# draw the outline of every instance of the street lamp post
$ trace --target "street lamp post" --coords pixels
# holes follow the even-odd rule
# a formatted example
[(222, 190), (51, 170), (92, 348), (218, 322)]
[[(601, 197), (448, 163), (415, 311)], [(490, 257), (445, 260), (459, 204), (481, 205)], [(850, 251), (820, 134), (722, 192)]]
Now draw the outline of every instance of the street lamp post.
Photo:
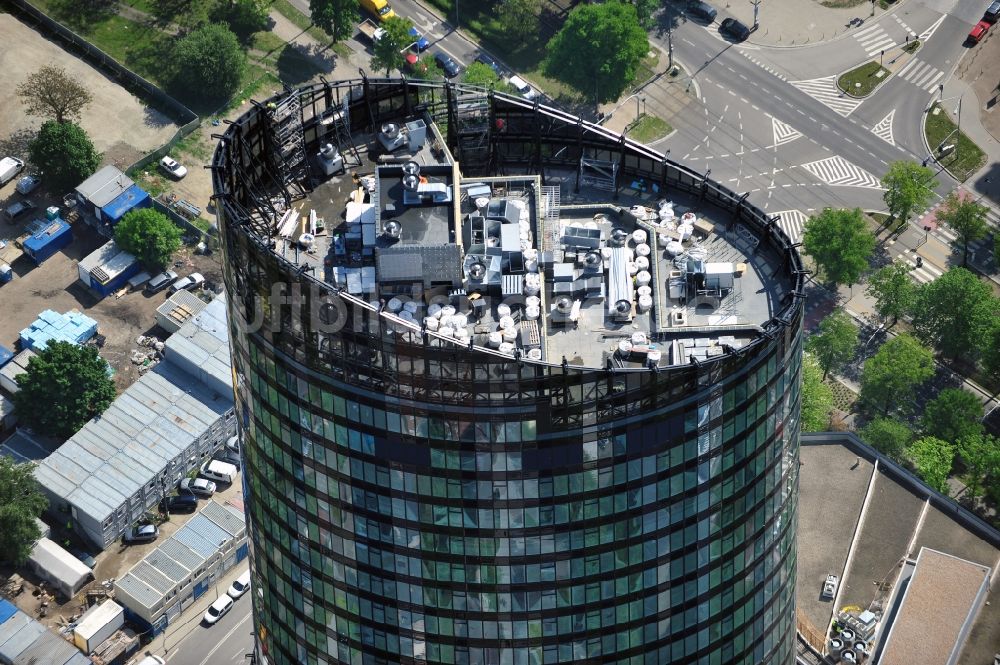
[(874, 17), (875, 13), (875, 8), (876, 0), (871, 0), (871, 12), (870, 17)]
[(756, 30), (759, 26), (759, 21), (758, 17), (759, 13), (759, 7), (762, 1), (763, 0), (750, 0), (754, 10), (753, 15), (753, 23), (752, 30)]
[(672, 71), (673, 63), (673, 54), (672, 31), (672, 27), (668, 26), (667, 34), (668, 42), (668, 72)]

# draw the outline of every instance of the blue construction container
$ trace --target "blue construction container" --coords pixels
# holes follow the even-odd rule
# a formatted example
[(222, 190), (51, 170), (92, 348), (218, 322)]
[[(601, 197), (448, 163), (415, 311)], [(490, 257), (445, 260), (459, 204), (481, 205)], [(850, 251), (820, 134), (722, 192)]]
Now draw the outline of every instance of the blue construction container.
[(2, 367), (13, 358), (14, 354), (13, 351), (2, 345), (0, 345), (0, 367)]
[(23, 251), (39, 265), (72, 242), (73, 238), (70, 225), (60, 218), (53, 220), (45, 220), (34, 234), (23, 242)]
[(133, 184), (109, 203), (101, 207), (102, 219), (113, 226), (130, 210), (150, 207), (152, 204), (152, 200), (148, 194), (137, 185)]

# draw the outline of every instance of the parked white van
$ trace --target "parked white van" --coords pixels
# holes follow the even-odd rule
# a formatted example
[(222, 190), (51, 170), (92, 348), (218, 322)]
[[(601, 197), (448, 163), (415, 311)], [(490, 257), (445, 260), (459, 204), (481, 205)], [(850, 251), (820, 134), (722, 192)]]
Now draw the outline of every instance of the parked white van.
[(230, 484), (235, 481), (238, 470), (234, 465), (216, 460), (210, 460), (202, 465), (199, 473), (202, 477), (216, 481)]
[(5, 157), (0, 160), (0, 188), (12, 180), (24, 169), (24, 161), (11, 157)]
[(508, 80), (509, 84), (513, 87), (521, 97), (527, 100), (532, 100), (537, 96), (537, 92), (531, 88), (529, 84), (517, 75), (512, 75)]

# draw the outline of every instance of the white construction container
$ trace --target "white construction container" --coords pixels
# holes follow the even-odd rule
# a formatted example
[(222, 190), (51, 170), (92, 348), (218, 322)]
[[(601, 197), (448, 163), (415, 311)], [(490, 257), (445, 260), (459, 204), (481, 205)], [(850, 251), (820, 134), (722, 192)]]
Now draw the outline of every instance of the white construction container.
[(84, 654), (90, 654), (124, 625), (124, 608), (112, 600), (106, 600), (105, 602), (90, 609), (82, 616), (73, 632), (74, 643)]

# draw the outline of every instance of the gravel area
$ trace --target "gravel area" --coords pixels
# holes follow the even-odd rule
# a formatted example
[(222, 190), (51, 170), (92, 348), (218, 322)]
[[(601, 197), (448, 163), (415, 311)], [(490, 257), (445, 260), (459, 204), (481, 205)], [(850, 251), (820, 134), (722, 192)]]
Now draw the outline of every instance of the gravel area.
[(932, 507), (928, 511), (924, 524), (911, 556), (917, 556), (921, 547), (927, 547), (953, 555), (980, 564), (992, 567), (997, 561), (1000, 550), (971, 533), (949, 516)]

